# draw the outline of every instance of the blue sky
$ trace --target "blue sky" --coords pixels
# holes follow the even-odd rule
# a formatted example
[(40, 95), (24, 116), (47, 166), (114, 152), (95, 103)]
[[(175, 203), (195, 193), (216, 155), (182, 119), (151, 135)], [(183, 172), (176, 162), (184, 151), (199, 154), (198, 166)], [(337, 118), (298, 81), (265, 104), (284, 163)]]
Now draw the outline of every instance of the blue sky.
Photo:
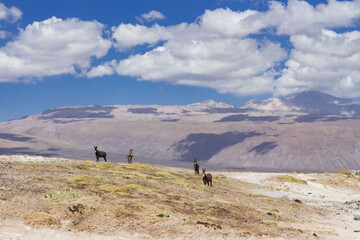
[(5, 121), (59, 106), (95, 104), (99, 105), (132, 104), (188, 104), (211, 99), (238, 106), (253, 98), (262, 99), (274, 96), (281, 96), (306, 90), (318, 90), (341, 97), (356, 99), (360, 97), (360, 0), (348, 1), (321, 1), (209, 0), (124, 0), (120, 1), (110, 0), (102, 1), (98, 0), (54, 1), (45, 0), (29, 1), (18, 0), (0, 1), (0, 121)]

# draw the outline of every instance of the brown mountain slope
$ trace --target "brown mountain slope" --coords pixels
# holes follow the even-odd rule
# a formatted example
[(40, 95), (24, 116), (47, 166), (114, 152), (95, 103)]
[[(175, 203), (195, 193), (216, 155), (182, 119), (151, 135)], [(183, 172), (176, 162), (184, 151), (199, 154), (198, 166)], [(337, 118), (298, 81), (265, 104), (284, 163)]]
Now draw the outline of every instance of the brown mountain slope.
[[(127, 153), (130, 148), (134, 149), (134, 161), (185, 167), (196, 157), (202, 165), (212, 169), (222, 170), (227, 169), (238, 169), (264, 171), (297, 171), (312, 172), (337, 171), (343, 168), (360, 169), (360, 119), (341, 116), (315, 115), (307, 115), (296, 113), (262, 112), (233, 108), (204, 108), (200, 105), (189, 106), (110, 106), (106, 107), (84, 106), (62, 108), (51, 110), (22, 119), (0, 124), (0, 154), (16, 153), (21, 154), (29, 154), (33, 153), (38, 155), (68, 157), (78, 159), (94, 159), (93, 148), (94, 144), (109, 154), (109, 162), (125, 162)], [(35, 142), (26, 139), (26, 137), (39, 138), (44, 143), (42, 148)], [(25, 138), (9, 139), (9, 134), (24, 134)], [(47, 139), (60, 147), (45, 147)]]

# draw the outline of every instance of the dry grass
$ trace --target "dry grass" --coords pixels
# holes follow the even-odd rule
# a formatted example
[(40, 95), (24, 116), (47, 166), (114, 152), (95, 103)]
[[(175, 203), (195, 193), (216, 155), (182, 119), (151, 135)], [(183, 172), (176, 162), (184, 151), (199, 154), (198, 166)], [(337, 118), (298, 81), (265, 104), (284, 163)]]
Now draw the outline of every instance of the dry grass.
[[(205, 186), (202, 182), (202, 176), (182, 169), (178, 171), (161, 166), (137, 163), (129, 165), (109, 163), (100, 163), (89, 161), (70, 161), (60, 164), (55, 162), (43, 163), (24, 163), (23, 162), (0, 162), (0, 200), (8, 204), (0, 204), (0, 213), (2, 217), (10, 217), (23, 220), (28, 225), (38, 227), (52, 227), (101, 233), (113, 233), (120, 230), (147, 234), (155, 238), (189, 238), (185, 236), (201, 237), (207, 235), (214, 237), (234, 239), (242, 236), (295, 237), (305, 239), (312, 234), (304, 230), (300, 231), (296, 228), (283, 226), (290, 222), (300, 221), (304, 214), (314, 214), (314, 210), (309, 207), (296, 205), (292, 201), (281, 199), (276, 199), (260, 194), (250, 194), (248, 190), (249, 185), (224, 176), (215, 174), (213, 179), (214, 187)], [(304, 183), (291, 176), (286, 176), (280, 180), (290, 182)]]
[(292, 176), (286, 175), (284, 176), (278, 176), (278, 179), (283, 182), (298, 183), (302, 184), (306, 184), (308, 183), (304, 180), (298, 179)]
[(343, 174), (348, 176), (352, 176), (353, 175), (353, 171), (349, 169), (342, 169), (337, 172), (338, 173)]
[(27, 213), (22, 215), (22, 218), (25, 224), (35, 227), (52, 227), (59, 228), (61, 225), (59, 218), (53, 216), (49, 214), (43, 213), (35, 212), (33, 213)]

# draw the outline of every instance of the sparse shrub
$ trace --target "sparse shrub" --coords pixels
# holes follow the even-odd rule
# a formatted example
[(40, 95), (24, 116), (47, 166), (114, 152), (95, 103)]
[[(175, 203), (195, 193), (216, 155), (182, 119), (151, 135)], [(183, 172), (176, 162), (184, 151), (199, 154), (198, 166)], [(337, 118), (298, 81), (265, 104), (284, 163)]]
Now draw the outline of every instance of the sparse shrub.
[(278, 179), (283, 181), (286, 182), (297, 183), (306, 184), (308, 183), (304, 180), (301, 180), (296, 178), (292, 176), (287, 175), (285, 176), (278, 176)]
[(159, 175), (166, 178), (174, 179), (177, 178), (168, 171), (159, 171), (155, 173), (157, 174), (155, 175)]
[(239, 223), (238, 221), (234, 221), (232, 223), (231, 221), (231, 225), (234, 227), (237, 227)]
[(75, 202), (79, 197), (79, 195), (69, 190), (61, 190), (59, 191), (55, 191), (49, 192), (43, 195), (43, 198), (51, 202), (64, 202), (62, 201), (71, 202)]
[(26, 163), (34, 165), (39, 165), (39, 163), (34, 161), (29, 160), (27, 161), (26, 162)]
[(261, 194), (254, 194), (252, 193), (248, 196), (253, 197), (263, 197), (273, 199), (273, 197), (267, 195)]
[(139, 168), (144, 169), (153, 169), (155, 168), (151, 165), (146, 163), (135, 163), (133, 164)]
[(269, 212), (274, 212), (279, 213), (279, 211), (280, 210), (271, 208), (265, 207), (260, 208), (262, 209)]
[(99, 188), (103, 191), (108, 193), (112, 193), (112, 194), (116, 193), (123, 196), (128, 196), (129, 194), (125, 192), (123, 188), (120, 186), (118, 186), (110, 184), (105, 184), (107, 185), (103, 185)]
[(353, 175), (353, 171), (348, 169), (342, 169), (337, 172), (338, 173), (343, 174), (349, 176)]
[(175, 181), (176, 184), (177, 182), (177, 184), (192, 188), (196, 188), (197, 186), (195, 183), (189, 182), (179, 178), (178, 177)]
[(137, 191), (138, 192), (151, 192), (149, 191), (151, 190), (144, 186), (136, 184), (132, 184), (120, 185), (121, 186), (110, 184), (105, 184), (107, 185), (103, 185), (99, 188), (102, 190), (109, 193), (118, 193), (121, 195), (128, 195), (129, 193)]
[(40, 213), (37, 212), (33, 213), (27, 213), (22, 216), (22, 218), (25, 224), (34, 227), (48, 227), (50, 226), (59, 228), (60, 226), (61, 228), (61, 223), (59, 219), (50, 215), (45, 213)]
[(174, 215), (174, 213), (170, 211), (168, 211), (164, 209), (158, 209), (152, 213), (154, 214), (154, 215), (158, 217), (164, 217), (162, 216), (168, 217)]
[(220, 174), (213, 176), (218, 179), (224, 179), (228, 178), (224, 175)]
[(105, 169), (107, 169), (114, 168), (114, 164), (107, 162), (102, 162), (98, 164), (99, 167)]
[(77, 168), (84, 170), (86, 170), (90, 169), (90, 166), (86, 164), (82, 165), (81, 165)]
[(93, 161), (83, 161), (84, 164), (91, 166), (96, 166), (97, 163)]
[(74, 176), (76, 177), (72, 177), (67, 180), (71, 181), (78, 182), (80, 183), (87, 184), (105, 183), (106, 181), (104, 179), (91, 176)]

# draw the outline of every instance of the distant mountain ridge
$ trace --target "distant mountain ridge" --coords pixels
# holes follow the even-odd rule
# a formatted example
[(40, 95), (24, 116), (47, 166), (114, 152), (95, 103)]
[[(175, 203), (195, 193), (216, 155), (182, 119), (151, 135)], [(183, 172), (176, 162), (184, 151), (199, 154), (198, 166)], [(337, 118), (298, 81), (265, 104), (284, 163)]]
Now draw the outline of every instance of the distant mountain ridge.
[(109, 161), (118, 162), (126, 162), (126, 155), (131, 147), (134, 151), (134, 161), (139, 161), (172, 166), (191, 167), (193, 159), (197, 158), (202, 165), (211, 169), (241, 169), (266, 171), (335, 171), (343, 168), (360, 169), (360, 102), (339, 98), (320, 92), (309, 91), (278, 98), (271, 98), (264, 100), (253, 100), (237, 108), (225, 103), (218, 103), (212, 100), (186, 105), (121, 105), (101, 106), (95, 105), (62, 107), (48, 110), (19, 119), (0, 124), (0, 154), (29, 154), (80, 159), (94, 159), (93, 146), (99, 146), (100, 150), (107, 152)]
[[(40, 119), (62, 119), (77, 118), (81, 119), (86, 118), (114, 118), (112, 112), (120, 106), (125, 106), (129, 107), (126, 111), (136, 114), (146, 114), (177, 113), (182, 111), (183, 113), (190, 112), (221, 113), (242, 113), (250, 111), (277, 112), (289, 113), (294, 112), (322, 115), (335, 115), (351, 117), (360, 117), (360, 101), (356, 101), (349, 99), (343, 99), (318, 91), (306, 91), (279, 98), (271, 98), (263, 100), (252, 100), (238, 107), (233, 106), (222, 102), (216, 102), (210, 99), (202, 102), (194, 103), (182, 106), (178, 105), (115, 105), (103, 106), (95, 105), (67, 106), (45, 110), (38, 114)], [(167, 112), (159, 112), (158, 109), (164, 109), (165, 106)], [(16, 120), (20, 120), (35, 115), (30, 115)]]
[(360, 102), (348, 99), (344, 99), (333, 96), (322, 92), (316, 91), (306, 91), (294, 94), (293, 94), (280, 98), (272, 98), (260, 101), (258, 100), (252, 100), (241, 107), (250, 108), (255, 110), (270, 111), (293, 111), (311, 114), (328, 115), (339, 115), (351, 117), (360, 117)]

